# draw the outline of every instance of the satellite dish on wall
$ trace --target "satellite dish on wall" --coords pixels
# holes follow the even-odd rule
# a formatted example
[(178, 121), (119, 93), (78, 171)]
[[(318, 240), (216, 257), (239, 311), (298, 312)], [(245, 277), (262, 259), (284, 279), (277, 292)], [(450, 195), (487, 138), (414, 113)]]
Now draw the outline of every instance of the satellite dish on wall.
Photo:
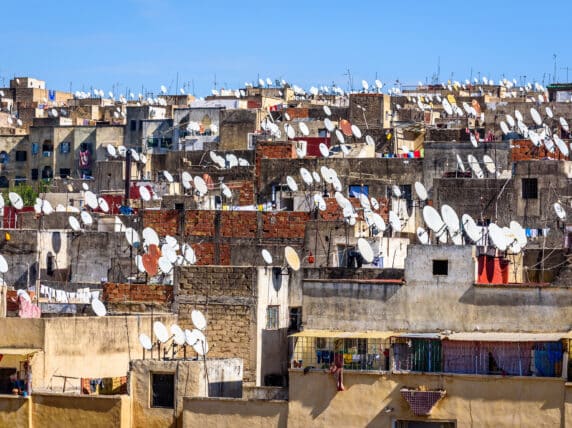
[(164, 343), (168, 341), (169, 337), (169, 333), (165, 325), (160, 321), (155, 321), (153, 324), (153, 332), (155, 336), (158, 340), (159, 342)]
[(139, 186), (138, 191), (139, 189), (139, 194), (142, 200), (145, 201), (150, 201), (151, 199), (151, 195), (147, 187), (142, 185), (143, 186)]
[(325, 118), (324, 121), (324, 125), (328, 132), (334, 132), (335, 128), (334, 124), (332, 122), (329, 118)]
[(393, 230), (397, 232), (401, 231), (402, 227), (401, 221), (397, 214), (393, 211), (389, 211), (389, 222)]
[(423, 245), (427, 245), (429, 242), (429, 235), (425, 228), (421, 227), (418, 227), (416, 233), (417, 236), (419, 240)]
[(305, 184), (310, 185), (313, 183), (313, 179), (312, 175), (306, 168), (302, 167), (300, 169), (300, 173), (301, 177)]
[(288, 265), (293, 271), (297, 271), (299, 270), (301, 265), (299, 257), (295, 250), (290, 246), (286, 246), (284, 250), (285, 254), (285, 260)]
[(289, 189), (293, 192), (297, 192), (298, 190), (298, 186), (296, 182), (293, 177), (289, 176), (287, 176), (286, 179), (287, 185)]
[(21, 197), (21, 196), (14, 192), (9, 192), (9, 199), (13, 207), (17, 210), (19, 210), (23, 208), (23, 201)]
[(263, 248), (261, 252), (264, 261), (267, 265), (271, 265), (273, 261), (272, 255), (271, 254), (268, 250), (264, 249)]
[(369, 264), (370, 263), (372, 262), (374, 258), (374, 254), (372, 249), (370, 245), (367, 241), (367, 240), (363, 238), (359, 238), (357, 242), (357, 246), (360, 253), (365, 262)]
[(180, 346), (184, 345), (186, 341), (186, 337), (185, 334), (181, 328), (176, 324), (172, 324), (170, 327), (170, 330), (174, 343)]
[(69, 215), (68, 220), (69, 224), (72, 230), (77, 232), (81, 230), (81, 226), (79, 222), (76, 217), (70, 216)]
[(417, 181), (414, 184), (414, 186), (415, 190), (418, 196), (421, 201), (424, 201), (428, 199), (428, 193), (425, 187), (421, 182)]
[(471, 216), (467, 214), (463, 214), (461, 220), (463, 227), (463, 229), (470, 240), (476, 243), (481, 240), (481, 228), (479, 227)]
[(3, 273), (7, 273), (9, 268), (8, 267), (7, 261), (3, 255), (0, 255), (0, 273), (5, 274)]
[(557, 202), (553, 204), (553, 208), (555, 212), (559, 219), (564, 220), (566, 219), (566, 212), (562, 205), (558, 202)]
[(201, 311), (197, 310), (193, 310), (191, 313), (191, 319), (193, 323), (193, 324), (196, 328), (197, 329), (201, 331), (205, 329), (207, 325), (207, 322), (205, 317)]
[(494, 223), (490, 223), (488, 227), (488, 235), (493, 244), (498, 250), (502, 251), (506, 251), (508, 244), (506, 237), (503, 231), (499, 226)]
[(139, 341), (144, 350), (151, 350), (153, 347), (152, 342), (149, 336), (143, 333), (142, 332), (139, 336)]
[(96, 315), (96, 316), (101, 317), (105, 316), (107, 313), (107, 311), (103, 303), (98, 299), (94, 298), (93, 300), (92, 298), (91, 305), (92, 309)]

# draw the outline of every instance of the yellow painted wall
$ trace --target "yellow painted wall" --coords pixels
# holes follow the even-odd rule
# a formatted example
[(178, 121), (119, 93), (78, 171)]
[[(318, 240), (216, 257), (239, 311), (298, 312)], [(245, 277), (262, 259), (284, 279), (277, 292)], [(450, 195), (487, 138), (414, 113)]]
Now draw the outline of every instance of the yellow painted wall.
[(234, 428), (243, 427), (254, 428), (258, 427), (263, 428), (285, 428), (287, 424), (288, 405), (287, 401), (265, 400), (248, 400), (224, 398), (192, 398), (186, 397), (184, 401), (183, 418), (183, 428), (190, 428), (198, 427), (205, 428)]
[[(345, 392), (337, 392), (331, 374), (312, 372), (306, 375), (297, 370), (290, 372), (290, 395), (288, 426), (390, 426), (393, 419), (422, 420), (447, 420), (456, 421), (458, 427), (556, 427), (564, 425), (564, 383), (563, 379), (454, 375), (392, 375), (344, 373)], [(426, 384), (429, 388), (444, 388), (448, 395), (438, 403), (429, 417), (414, 417), (399, 391), (403, 386), (413, 387)], [(391, 412), (385, 413), (385, 408), (392, 408)]]
[(30, 412), (31, 400), (18, 396), (0, 395), (0, 427), (12, 427), (25, 428), (30, 427)]
[(128, 396), (88, 396), (53, 394), (33, 394), (32, 399), (32, 417), (33, 427), (48, 427), (69, 428), (86, 427), (95, 428), (99, 427), (104, 428), (114, 427), (123, 428), (128, 426), (121, 423), (126, 421), (122, 407), (129, 407)]

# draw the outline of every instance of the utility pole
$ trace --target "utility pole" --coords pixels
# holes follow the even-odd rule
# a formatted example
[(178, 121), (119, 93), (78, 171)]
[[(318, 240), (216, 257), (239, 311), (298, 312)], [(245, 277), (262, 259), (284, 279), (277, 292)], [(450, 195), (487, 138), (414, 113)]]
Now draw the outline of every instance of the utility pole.
[(569, 73), (570, 67), (566, 66), (567, 67), (561, 67), (561, 70), (566, 70), (566, 83), (567, 83), (571, 82), (569, 80)]
[(555, 54), (553, 54), (554, 68), (553, 79), (553, 83), (556, 83), (557, 65), (557, 63), (556, 61), (557, 55)]

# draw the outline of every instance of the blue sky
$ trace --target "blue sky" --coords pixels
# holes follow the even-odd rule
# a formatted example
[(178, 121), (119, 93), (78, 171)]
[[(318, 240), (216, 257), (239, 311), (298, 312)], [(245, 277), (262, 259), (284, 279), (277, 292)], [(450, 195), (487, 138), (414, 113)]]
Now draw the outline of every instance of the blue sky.
[(201, 96), (213, 89), (216, 74), (217, 87), (236, 88), (259, 77), (286, 80), (304, 87), (335, 84), (347, 90), (349, 68), (356, 88), (363, 78), (371, 82), (377, 77), (386, 84), (398, 79), (406, 85), (429, 79), (436, 73), (439, 57), (441, 81), (460, 80), (479, 75), (497, 80), (503, 76), (511, 79), (526, 75), (528, 80), (552, 81), (555, 53), (558, 81), (566, 81), (567, 66), (572, 80), (572, 25), (572, 0), (559, 0), (550, 2), (502, 0), (462, 1), (363, 1), (345, 2), (314, 0), (267, 1), (125, 0), (86, 2), (74, 0), (11, 2), (2, 3), (0, 79), (26, 75), (46, 80), (48, 88), (66, 90), (87, 90), (94, 87), (118, 93), (148, 91), (157, 93), (162, 84), (177, 92), (176, 82)]

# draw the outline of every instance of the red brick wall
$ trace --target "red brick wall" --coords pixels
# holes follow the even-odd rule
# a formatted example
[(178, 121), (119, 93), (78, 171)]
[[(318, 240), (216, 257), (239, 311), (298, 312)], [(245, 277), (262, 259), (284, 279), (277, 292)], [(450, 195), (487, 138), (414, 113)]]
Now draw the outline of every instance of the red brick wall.
[(529, 140), (514, 140), (512, 149), (511, 150), (511, 158), (512, 162), (527, 160), (532, 160), (545, 158), (558, 159), (566, 159), (560, 152), (556, 147), (555, 149), (555, 153), (550, 153), (546, 150), (544, 145), (541, 147), (537, 147)]
[(255, 197), (255, 193), (254, 184), (252, 181), (241, 181), (237, 182), (231, 183), (230, 182), (229, 187), (235, 195), (235, 200), (237, 205), (251, 205), (256, 203)]
[(221, 214), (221, 235), (224, 237), (249, 238), (256, 238), (257, 234), (257, 212), (253, 211), (223, 211)]
[(173, 287), (168, 285), (127, 284), (123, 283), (105, 283), (103, 286), (103, 301), (110, 303), (135, 302), (140, 302), (171, 303), (173, 300)]
[(201, 242), (203, 243), (194, 244), (192, 245), (196, 255), (197, 259), (197, 265), (223, 265), (227, 266), (230, 265), (231, 255), (231, 249), (230, 245), (226, 244), (219, 244), (219, 256), (220, 260), (217, 264), (215, 254), (215, 244), (210, 242)]
[(310, 220), (310, 215), (306, 212), (278, 212), (274, 213), (263, 213), (263, 238), (304, 238), (306, 222)]
[(276, 143), (270, 142), (259, 142), (256, 147), (255, 175), (258, 177), (258, 186), (262, 185), (260, 181), (262, 177), (261, 172), (261, 159), (265, 158), (270, 159), (287, 159), (296, 157), (294, 146), (294, 144), (287, 142)]
[(215, 232), (214, 223), (214, 219), (215, 211), (199, 210), (190, 210), (185, 212), (185, 234), (192, 236), (214, 236)]
[(151, 227), (156, 231), (159, 236), (172, 235), (178, 235), (179, 211), (177, 210), (167, 210), (163, 209), (161, 210), (145, 210), (143, 213), (143, 223), (144, 227)]

